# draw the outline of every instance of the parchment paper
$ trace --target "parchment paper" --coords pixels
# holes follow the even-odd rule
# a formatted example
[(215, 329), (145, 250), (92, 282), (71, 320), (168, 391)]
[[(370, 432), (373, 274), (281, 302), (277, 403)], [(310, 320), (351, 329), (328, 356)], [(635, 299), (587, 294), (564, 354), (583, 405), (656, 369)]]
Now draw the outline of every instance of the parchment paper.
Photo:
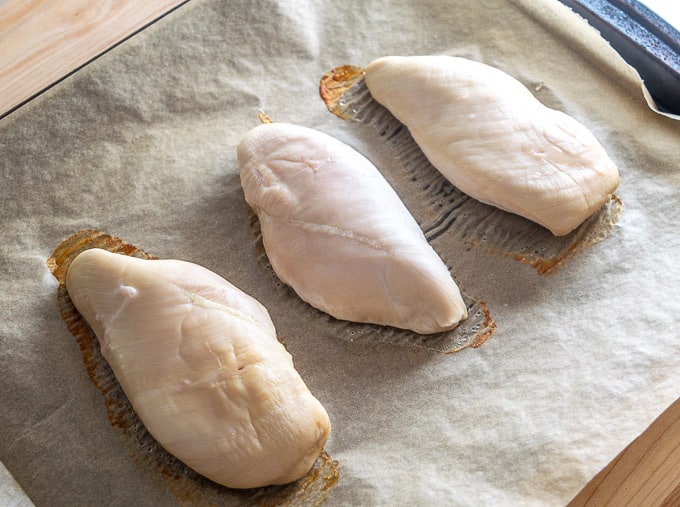
[[(637, 76), (584, 21), (553, 0), (368, 1), (256, 0), (241, 1), (193, 0), (0, 121), (3, 317), (0, 323), (0, 459), (36, 505), (174, 505), (178, 500), (135, 464), (106, 418), (105, 402), (88, 377), (75, 341), (61, 320), (56, 305), (56, 283), (44, 263), (56, 246), (76, 229), (96, 228), (115, 235), (159, 257), (187, 259), (210, 268), (259, 299), (268, 309), (302, 376), (329, 412), (334, 429), (326, 450), (339, 461), (340, 479), (327, 505), (562, 505), (679, 396), (680, 358), (677, 345), (680, 292), (678, 221), (680, 217), (680, 124), (649, 110)], [(549, 93), (552, 101), (590, 127), (620, 167), (624, 214), (608, 239), (576, 255), (551, 275), (540, 275), (529, 266), (440, 236), (432, 243), (470, 293), (487, 303), (499, 329), (482, 347), (451, 355), (336, 339), (336, 326), (280, 296), (258, 262), (238, 177), (235, 146), (263, 109), (276, 120), (302, 124), (335, 135), (371, 158), (381, 159), (384, 149), (364, 127), (345, 123), (327, 112), (316, 91), (322, 74), (340, 64), (364, 65), (380, 55), (452, 53), (491, 63)], [(413, 203), (412, 190), (398, 187), (406, 203)]]

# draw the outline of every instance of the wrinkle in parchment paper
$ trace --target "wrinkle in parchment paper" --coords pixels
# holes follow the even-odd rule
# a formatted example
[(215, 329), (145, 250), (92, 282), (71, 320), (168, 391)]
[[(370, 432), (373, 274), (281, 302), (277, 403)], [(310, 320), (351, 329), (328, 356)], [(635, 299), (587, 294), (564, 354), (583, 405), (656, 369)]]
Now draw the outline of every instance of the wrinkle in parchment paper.
[[(678, 396), (677, 330), (680, 281), (677, 265), (680, 188), (679, 124), (650, 110), (642, 96), (638, 77), (591, 28), (557, 1), (350, 1), (329, 5), (315, 1), (270, 0), (240, 1), (192, 0), (0, 121), (1, 290), (5, 298), (0, 329), (0, 406), (0, 459), (36, 505), (174, 505), (178, 500), (134, 462), (106, 418), (106, 408), (83, 367), (80, 352), (55, 308), (56, 283), (44, 263), (56, 246), (73, 231), (90, 228), (111, 231), (161, 257), (186, 259), (203, 265), (242, 287), (265, 305), (306, 383), (328, 410), (334, 428), (327, 450), (339, 464), (339, 479), (325, 505), (407, 504), (412, 505), (563, 505)], [(361, 66), (382, 55), (456, 54), (491, 63), (527, 83), (542, 83), (553, 105), (575, 117), (594, 133), (620, 168), (624, 213), (607, 239), (574, 255), (549, 275), (441, 233), (430, 242), (469, 293), (487, 303), (499, 328), (485, 346), (450, 355), (338, 339), (333, 327), (311, 317), (263, 280), (238, 176), (235, 147), (263, 109), (276, 119), (323, 130), (354, 147), (379, 167), (389, 164), (395, 154), (363, 126), (343, 122), (329, 114), (318, 96), (318, 79), (329, 69), (350, 62)], [(418, 222), (423, 224), (428, 205), (416, 191), (394, 187)]]

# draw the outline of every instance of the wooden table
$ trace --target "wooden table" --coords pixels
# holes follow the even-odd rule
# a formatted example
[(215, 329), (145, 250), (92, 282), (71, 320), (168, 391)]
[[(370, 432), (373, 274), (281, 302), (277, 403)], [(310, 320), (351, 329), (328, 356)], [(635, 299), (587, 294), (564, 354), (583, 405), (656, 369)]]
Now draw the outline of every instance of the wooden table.
[[(129, 0), (102, 1), (76, 0), (0, 0), (0, 118), (67, 76), (117, 44), (141, 30), (187, 0), (150, 0), (142, 2)], [(575, 507), (580, 506), (627, 505), (680, 506), (680, 399), (678, 399), (644, 432), (588, 483), (569, 505)]]
[(99, 0), (95, 2), (88, 0), (0, 0), (0, 118), (44, 90), (178, 6), (187, 0), (151, 0), (147, 1), (115, 0)]
[(594, 506), (652, 506), (675, 507), (680, 506), (680, 399), (678, 399), (637, 438), (587, 484), (570, 503), (569, 507)]

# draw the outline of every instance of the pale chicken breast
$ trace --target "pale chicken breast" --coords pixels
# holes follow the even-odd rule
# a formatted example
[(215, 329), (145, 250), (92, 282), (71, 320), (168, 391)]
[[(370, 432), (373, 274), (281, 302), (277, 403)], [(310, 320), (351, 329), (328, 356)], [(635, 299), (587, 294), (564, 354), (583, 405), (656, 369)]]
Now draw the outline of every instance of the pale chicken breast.
[(451, 329), (468, 315), (457, 286), (443, 262), (426, 240), (421, 230), (396, 193), (373, 164), (352, 148), (336, 139), (313, 129), (281, 123), (259, 125), (245, 135), (237, 148), (241, 180), (246, 200), (259, 217), (265, 249), (274, 270), (281, 280), (292, 287), (303, 300), (339, 319), (393, 326), (425, 334)]
[(102, 353), (144, 425), (164, 448), (194, 470), (216, 482), (232, 488), (246, 488), (291, 482), (305, 475), (321, 452), (330, 431), (328, 415), (322, 405), (311, 393), (295, 369), (290, 355), (279, 341), (267, 311), (261, 304), (216, 274), (198, 265), (176, 260), (144, 260), (91, 248), (78, 255), (68, 270), (65, 285), (76, 308), (94, 330), (100, 342)]
[(374, 60), (365, 68), (365, 82), (372, 96), (406, 126), (428, 159), (450, 182), (473, 198), (520, 215), (546, 227), (556, 235), (568, 234), (603, 205), (618, 186), (619, 173), (602, 146), (585, 126), (566, 114), (543, 105), (519, 81), (494, 67), (462, 58), (447, 56), (423, 56), (403, 57), (391, 56)]

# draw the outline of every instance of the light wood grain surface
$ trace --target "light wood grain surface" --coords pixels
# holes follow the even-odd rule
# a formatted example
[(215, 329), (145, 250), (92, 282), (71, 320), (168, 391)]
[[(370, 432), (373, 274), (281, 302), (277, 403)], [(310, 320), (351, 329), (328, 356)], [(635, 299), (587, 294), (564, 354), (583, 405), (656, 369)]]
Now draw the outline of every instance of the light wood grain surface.
[(680, 399), (678, 399), (641, 435), (624, 450), (606, 467), (590, 481), (569, 505), (569, 507), (632, 506), (652, 506), (675, 507), (680, 506)]
[[(53, 84), (187, 0), (99, 0), (95, 2), (88, 0), (0, 0), (0, 118)], [(573, 507), (610, 505), (661, 506), (680, 506), (680, 399), (674, 403), (641, 435), (585, 486), (569, 505)]]
[(186, 0), (147, 0), (143, 1), (121, 0), (11, 0), (0, 3), (0, 117), (145, 26)]

